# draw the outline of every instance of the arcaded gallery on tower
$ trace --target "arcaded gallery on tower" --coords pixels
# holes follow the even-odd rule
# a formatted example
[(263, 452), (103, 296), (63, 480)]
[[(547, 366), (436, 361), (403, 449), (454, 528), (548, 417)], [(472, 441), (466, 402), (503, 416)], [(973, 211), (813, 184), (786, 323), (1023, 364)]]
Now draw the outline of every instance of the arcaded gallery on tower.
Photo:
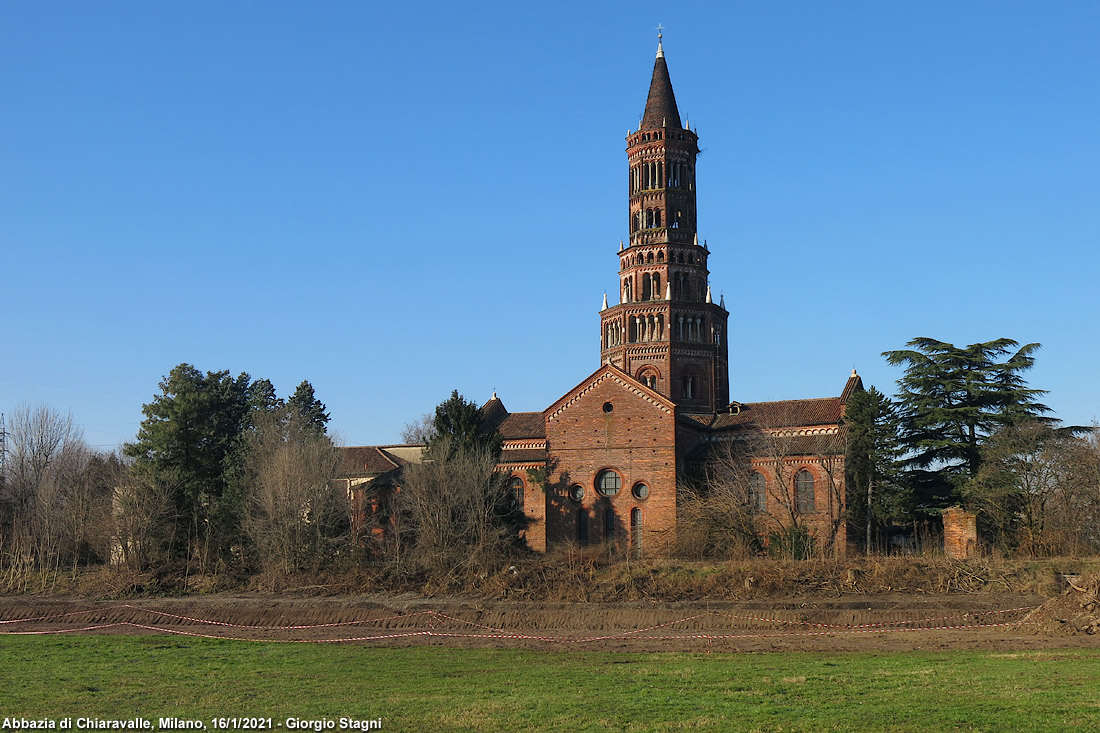
[[(727, 312), (724, 302), (714, 303), (709, 285), (709, 246), (698, 242), (696, 200), (698, 135), (681, 121), (660, 37), (644, 113), (639, 129), (627, 135), (629, 233), (618, 249), (619, 303), (600, 309), (600, 367), (542, 412), (509, 412), (496, 394), (481, 408), (487, 426), (497, 429), (504, 440), (499, 463), (526, 518), (525, 542), (540, 552), (559, 544), (614, 543), (636, 556), (676, 554), (678, 487), (688, 480), (698, 481), (707, 460), (717, 454), (739, 463), (749, 505), (761, 536), (793, 526), (804, 527), (821, 550), (844, 553), (844, 415), (846, 399), (863, 385), (854, 371), (838, 397), (750, 403), (730, 402)], [(400, 485), (401, 468), (409, 462), (419, 462), (420, 446), (360, 446), (344, 449), (344, 477), (359, 506), (371, 506), (370, 493)]]

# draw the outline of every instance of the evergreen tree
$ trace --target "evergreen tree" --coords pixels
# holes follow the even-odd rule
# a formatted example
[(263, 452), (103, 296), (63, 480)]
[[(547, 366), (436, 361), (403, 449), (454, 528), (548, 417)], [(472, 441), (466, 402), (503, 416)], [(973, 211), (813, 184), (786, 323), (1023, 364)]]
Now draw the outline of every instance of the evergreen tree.
[(1050, 410), (1036, 399), (1046, 391), (1029, 388), (1021, 374), (1033, 366), (1038, 343), (1027, 344), (1012, 352), (1020, 344), (1007, 338), (960, 347), (929, 338), (916, 338), (907, 343), (910, 349), (883, 352), (883, 356), (894, 366), (905, 366), (905, 375), (900, 379), (897, 399), (902, 425), (902, 441), (909, 454), (905, 464), (911, 469), (908, 476), (919, 504), (926, 507), (943, 507), (955, 500), (960, 483), (977, 474), (981, 465), (981, 447), (984, 440), (1001, 427), (1027, 419), (1046, 420), (1040, 416)]
[(316, 398), (312, 385), (307, 381), (302, 381), (287, 402), (287, 407), (290, 412), (295, 414), (301, 419), (302, 423), (320, 434), (325, 434), (327, 430), (327, 424), (330, 418), (323, 403)]
[(427, 445), (429, 454), (445, 453), (440, 458), (452, 456), (457, 453), (482, 449), (488, 449), (494, 458), (500, 453), (501, 439), (498, 431), (486, 429), (480, 407), (474, 402), (468, 401), (454, 389), (451, 396), (436, 408), (434, 422), (434, 434)]
[(273, 384), (268, 379), (257, 379), (249, 386), (248, 399), (249, 412), (256, 416), (262, 414), (271, 414), (282, 410), (286, 407), (284, 401), (277, 397)]
[(872, 386), (867, 390), (854, 393), (847, 402), (845, 412), (847, 435), (845, 467), (846, 471), (846, 507), (849, 523), (849, 541), (855, 543), (862, 540), (868, 553), (870, 551), (875, 529), (901, 520), (907, 511), (908, 495), (900, 482), (900, 468), (899, 461), (902, 451), (899, 438), (900, 425), (896, 407), (891, 400)]
[(243, 373), (234, 379), (227, 371), (202, 373), (190, 364), (179, 364), (160, 384), (161, 393), (142, 408), (145, 415), (135, 442), (125, 446), (124, 452), (135, 460), (134, 471), (170, 491), (174, 518), (163, 539), (171, 556), (185, 555), (198, 560), (203, 567), (227, 546), (232, 532), (225, 530), (237, 522), (236, 511), (222, 503), (229, 483), (228, 477), (239, 458), (241, 439), (249, 408), (249, 375)]

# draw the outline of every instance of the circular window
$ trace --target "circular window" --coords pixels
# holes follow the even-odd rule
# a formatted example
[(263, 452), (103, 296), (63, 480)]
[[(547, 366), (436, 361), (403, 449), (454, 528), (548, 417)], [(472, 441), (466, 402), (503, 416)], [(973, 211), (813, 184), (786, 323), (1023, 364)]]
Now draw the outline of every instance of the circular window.
[(635, 498), (639, 500), (643, 500), (647, 498), (649, 494), (649, 487), (644, 483), (636, 483), (632, 489), (632, 493)]
[(610, 497), (615, 495), (621, 490), (621, 478), (619, 474), (613, 470), (608, 469), (602, 471), (597, 475), (595, 485), (597, 490), (601, 495)]
[(605, 402), (603, 406), (603, 411), (606, 413), (610, 413), (613, 411), (614, 407), (611, 402)]
[(580, 484), (571, 486), (568, 493), (570, 498), (575, 501), (580, 502), (584, 497), (585, 492), (583, 487)]

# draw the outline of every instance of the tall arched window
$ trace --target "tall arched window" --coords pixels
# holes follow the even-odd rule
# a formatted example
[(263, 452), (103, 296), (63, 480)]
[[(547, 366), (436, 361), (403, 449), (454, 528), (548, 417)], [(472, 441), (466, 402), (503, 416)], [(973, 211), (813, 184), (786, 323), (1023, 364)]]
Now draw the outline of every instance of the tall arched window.
[(636, 507), (631, 510), (631, 539), (634, 555), (639, 558), (642, 553), (642, 543), (643, 539), (642, 534), (642, 510)]
[(577, 518), (577, 540), (579, 544), (584, 545), (588, 543), (588, 514), (587, 510), (582, 509), (578, 511)]
[(750, 478), (750, 486), (752, 506), (754, 511), (760, 513), (765, 513), (767, 509), (766, 480), (764, 476), (758, 472), (754, 472)]
[(523, 479), (518, 476), (513, 476), (509, 482), (509, 486), (514, 510), (522, 512), (524, 507), (524, 491), (525, 487)]
[(814, 479), (811, 473), (804, 469), (799, 471), (795, 478), (796, 508), (799, 513), (813, 513), (815, 509)]
[(610, 543), (615, 541), (616, 520), (614, 511), (608, 508), (604, 513), (604, 538), (606, 542)]
[(652, 298), (652, 281), (650, 273), (644, 273), (642, 277), (642, 300), (648, 300)]

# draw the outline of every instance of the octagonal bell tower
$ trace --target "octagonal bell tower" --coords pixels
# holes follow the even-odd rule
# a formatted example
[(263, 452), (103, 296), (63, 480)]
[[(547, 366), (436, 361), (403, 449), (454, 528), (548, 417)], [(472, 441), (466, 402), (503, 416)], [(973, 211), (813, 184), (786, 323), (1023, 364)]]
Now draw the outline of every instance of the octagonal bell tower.
[(620, 247), (619, 304), (601, 310), (601, 361), (613, 364), (669, 398), (686, 412), (715, 412), (729, 404), (727, 314), (723, 304), (714, 304), (709, 284), (708, 248), (699, 244), (696, 213), (696, 161), (699, 151), (697, 134), (681, 124), (660, 36), (645, 111), (639, 129), (627, 135), (629, 245)]

